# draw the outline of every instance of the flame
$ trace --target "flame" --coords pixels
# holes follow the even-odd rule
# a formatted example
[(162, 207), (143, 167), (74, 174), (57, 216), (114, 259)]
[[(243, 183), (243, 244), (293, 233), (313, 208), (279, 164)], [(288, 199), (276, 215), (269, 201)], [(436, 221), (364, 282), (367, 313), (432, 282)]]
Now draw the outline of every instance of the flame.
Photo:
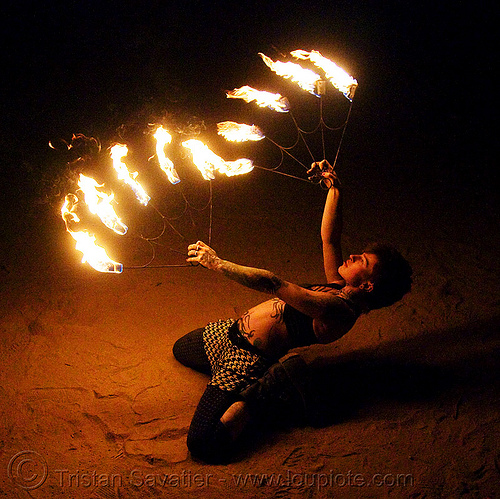
[(280, 93), (274, 94), (269, 92), (257, 90), (249, 86), (245, 86), (226, 93), (228, 98), (240, 98), (244, 100), (248, 103), (255, 101), (258, 106), (263, 107), (267, 107), (278, 112), (289, 112), (289, 103), (287, 99), (279, 94)]
[(61, 209), (61, 214), (62, 218), (65, 223), (67, 229), (68, 229), (70, 221), (76, 223), (80, 222), (79, 216), (75, 213), (76, 207), (78, 203), (78, 199), (76, 195), (72, 194), (65, 195), (65, 200)]
[(254, 168), (250, 159), (241, 159), (234, 161), (226, 161), (211, 151), (209, 147), (199, 140), (195, 139), (190, 139), (182, 143), (183, 146), (190, 150), (194, 163), (197, 167), (205, 180), (211, 180), (215, 179), (214, 173), (216, 170), (229, 176), (244, 174), (249, 172)]
[(318, 74), (311, 70), (304, 68), (298, 64), (291, 62), (274, 61), (263, 53), (259, 53), (265, 64), (279, 76), (288, 79), (298, 84), (303, 89), (314, 95), (318, 95), (316, 92), (316, 84), (322, 78)]
[(225, 121), (217, 124), (218, 134), (222, 136), (227, 140), (236, 142), (253, 141), (257, 141), (262, 140), (265, 136), (261, 129), (255, 125), (240, 124), (232, 121)]
[(130, 186), (140, 203), (145, 206), (149, 203), (150, 198), (143, 188), (135, 179), (138, 174), (137, 172), (131, 173), (129, 172), (125, 163), (120, 160), (128, 154), (128, 149), (126, 145), (122, 144), (116, 144), (111, 149), (111, 157), (113, 161), (113, 166), (118, 174), (118, 178)]
[(195, 139), (190, 139), (183, 142), (182, 146), (190, 150), (192, 155), (193, 161), (205, 180), (215, 180), (214, 171), (224, 165), (224, 160), (211, 151), (203, 142)]
[(113, 261), (102, 247), (96, 245), (94, 236), (85, 231), (72, 231), (69, 227), (69, 222), (73, 222), (77, 223), (81, 220), (75, 212), (76, 207), (78, 203), (78, 197), (72, 194), (68, 194), (65, 198), (61, 211), (62, 218), (66, 225), (66, 229), (71, 235), (76, 242), (76, 249), (83, 253), (82, 263), (88, 262), (91, 267), (100, 272), (113, 273), (121, 273), (123, 270), (123, 264)]
[(225, 173), (229, 177), (248, 173), (253, 170), (253, 162), (249, 159), (244, 158), (233, 161), (225, 161), (226, 168), (224, 170), (220, 169), (221, 173)]
[(164, 149), (166, 145), (171, 143), (172, 137), (168, 131), (161, 126), (159, 126), (156, 131), (154, 135), (157, 142), (156, 148), (156, 152), (159, 163), (161, 168), (167, 176), (168, 180), (174, 185), (181, 181), (174, 167), (173, 163), (166, 155)]
[(113, 194), (109, 195), (97, 190), (97, 188), (102, 186), (93, 179), (82, 174), (80, 174), (78, 185), (83, 192), (85, 202), (88, 206), (91, 213), (98, 215), (102, 222), (109, 228), (118, 234), (122, 235), (126, 233), (128, 228), (119, 218), (115, 212), (111, 204), (114, 198)]
[(296, 58), (304, 60), (308, 59), (317, 67), (323, 70), (327, 78), (332, 84), (336, 88), (343, 93), (346, 98), (352, 102), (358, 83), (354, 78), (332, 61), (323, 56), (317, 51), (308, 52), (304, 50), (296, 50), (291, 52), (291, 55)]
[(95, 244), (95, 237), (84, 231), (80, 232), (74, 232), (68, 229), (68, 231), (76, 241), (76, 249), (83, 253), (82, 263), (88, 262), (91, 267), (100, 272), (109, 273), (121, 273), (123, 270), (123, 266), (121, 263), (113, 261), (107, 254), (103, 248)]

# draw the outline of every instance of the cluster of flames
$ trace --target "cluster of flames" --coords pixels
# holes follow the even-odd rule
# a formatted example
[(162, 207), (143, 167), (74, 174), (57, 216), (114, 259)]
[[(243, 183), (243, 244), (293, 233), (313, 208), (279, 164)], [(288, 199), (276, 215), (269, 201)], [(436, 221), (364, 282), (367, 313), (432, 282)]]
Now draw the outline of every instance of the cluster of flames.
[[(319, 97), (323, 93), (321, 89), (325, 78), (351, 102), (358, 82), (333, 62), (315, 51), (296, 50), (290, 53), (296, 59), (309, 61), (324, 73), (324, 77), (293, 62), (274, 61), (262, 53), (259, 54), (267, 66), (278, 75), (297, 83), (302, 89)], [(124, 265), (111, 259), (103, 248), (96, 244), (95, 236), (86, 231), (76, 231), (71, 228), (78, 224), (80, 220), (76, 212), (80, 200), (76, 194), (67, 194), (61, 210), (61, 215), (67, 230), (76, 241), (76, 249), (83, 254), (82, 263), (88, 262), (91, 267), (100, 272), (121, 273)], [(244, 158), (228, 162), (216, 154), (200, 140), (190, 139), (181, 143), (191, 154), (193, 162), (205, 180), (214, 180), (216, 172), (231, 176), (249, 173), (253, 168), (252, 160)], [(103, 224), (118, 235), (127, 234), (128, 228), (118, 216), (113, 207), (114, 196), (103, 191), (103, 185), (80, 173), (77, 190), (83, 194), (83, 200), (91, 213), (99, 217)], [(129, 154), (126, 144), (116, 144), (111, 149), (110, 154), (118, 179), (130, 187), (139, 202), (146, 207), (151, 198), (137, 180), (138, 172), (130, 172), (124, 159)], [(261, 107), (266, 107), (278, 112), (285, 113), (290, 110), (289, 100), (280, 94), (257, 90), (247, 85), (226, 93), (228, 98), (241, 99), (248, 103), (254, 102)], [(266, 137), (258, 126), (226, 121), (217, 124), (218, 134), (232, 142), (257, 141)], [(159, 165), (170, 183), (177, 184), (181, 180), (172, 161), (166, 154), (165, 150), (172, 141), (172, 135), (160, 125), (153, 134), (156, 141), (156, 157)]]
[[(100, 272), (119, 273), (123, 271), (123, 264), (115, 261), (108, 256), (104, 248), (96, 244), (96, 237), (85, 230), (77, 232), (71, 228), (81, 221), (76, 212), (78, 204), (82, 201), (86, 204), (90, 212), (99, 217), (102, 223), (117, 234), (122, 235), (127, 234), (128, 228), (122, 220), (117, 215), (113, 206), (114, 196), (105, 192), (102, 185), (92, 178), (80, 174), (78, 184), (78, 192), (82, 192), (83, 199), (71, 193), (66, 196), (61, 211), (61, 215), (67, 230), (76, 241), (76, 249), (83, 253), (82, 263), (88, 262), (91, 267)], [(234, 161), (227, 161), (214, 153), (209, 147), (199, 140), (190, 139), (181, 144), (191, 152), (193, 161), (205, 180), (215, 180), (215, 171), (231, 176), (247, 173), (253, 169), (253, 164), (251, 160), (245, 158)], [(124, 160), (128, 153), (128, 147), (124, 144), (115, 144), (110, 150), (110, 155), (113, 167), (117, 174), (118, 179), (130, 187), (139, 203), (146, 207), (151, 199), (137, 179), (139, 172), (131, 172)], [(172, 135), (160, 125), (153, 134), (156, 141), (156, 155), (159, 165), (171, 183), (175, 185), (180, 182), (180, 178), (172, 162), (165, 153), (165, 147), (172, 142)]]
[[(317, 68), (323, 72), (323, 77), (315, 72), (291, 61), (287, 62), (274, 61), (263, 53), (259, 54), (267, 66), (278, 75), (296, 83), (304, 90), (319, 97), (323, 92), (321, 82), (328, 81), (350, 101), (352, 101), (358, 84), (356, 80), (336, 64), (317, 51), (296, 50), (291, 52), (292, 57), (301, 60), (308, 60)], [(244, 86), (227, 93), (227, 98), (239, 98), (249, 102), (254, 102), (261, 107), (267, 107), (277, 112), (288, 112), (290, 108), (288, 100), (283, 96), (264, 91), (260, 91), (248, 86)]]

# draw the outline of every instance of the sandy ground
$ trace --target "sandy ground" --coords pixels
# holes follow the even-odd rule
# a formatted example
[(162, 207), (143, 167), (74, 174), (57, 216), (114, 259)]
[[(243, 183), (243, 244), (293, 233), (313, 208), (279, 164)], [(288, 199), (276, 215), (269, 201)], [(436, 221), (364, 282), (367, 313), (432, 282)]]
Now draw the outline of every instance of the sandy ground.
[[(414, 291), (398, 304), (362, 317), (349, 334), (332, 346), (310, 347), (304, 354), (312, 366), (329, 365), (322, 376), (329, 376), (330, 388), (323, 396), (340, 410), (325, 427), (287, 428), (252, 433), (234, 463), (214, 467), (191, 459), (184, 444), (190, 420), (208, 379), (178, 364), (170, 352), (175, 339), (210, 320), (235, 316), (264, 297), (200, 268), (127, 269), (120, 275), (100, 274), (81, 264), (54, 206), (39, 203), (22, 195), (20, 205), (6, 207), (2, 215), (1, 291), (0, 452), (0, 493), (3, 497), (66, 498), (200, 497), (403, 497), (420, 498), (449, 497), (494, 498), (500, 492), (500, 440), (498, 292), (498, 226), (493, 215), (484, 211), (478, 219), (478, 207), (470, 200), (444, 198), (434, 189), (403, 189), (382, 179), (371, 189), (364, 189), (355, 165), (342, 164), (346, 194), (344, 243), (347, 252), (359, 250), (369, 240), (382, 239), (398, 244), (415, 269)], [(239, 263), (267, 268), (287, 279), (299, 282), (323, 281), (319, 226), (324, 193), (317, 187), (256, 170), (246, 177), (214, 184), (213, 245), (221, 256)], [(182, 228), (194, 237), (207, 238), (207, 224)], [(157, 263), (183, 260), (160, 246)], [(165, 245), (185, 246), (167, 231)]]

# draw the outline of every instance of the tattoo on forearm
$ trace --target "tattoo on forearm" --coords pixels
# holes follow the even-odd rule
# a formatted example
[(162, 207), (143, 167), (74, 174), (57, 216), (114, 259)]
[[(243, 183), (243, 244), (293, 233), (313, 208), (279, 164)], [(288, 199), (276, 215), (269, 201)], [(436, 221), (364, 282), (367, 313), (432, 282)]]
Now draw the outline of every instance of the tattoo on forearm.
[(285, 303), (281, 300), (278, 298), (274, 298), (272, 301), (272, 307), (271, 318), (275, 319), (280, 323), (284, 322), (283, 321), (283, 314)]
[(272, 294), (275, 294), (281, 287), (284, 283), (278, 277), (270, 273), (270, 276), (259, 276), (255, 281), (256, 285), (256, 289)]
[(224, 261), (220, 268), (220, 269), (225, 276), (245, 286), (255, 290), (271, 294), (275, 294), (284, 284), (282, 280), (269, 271), (249, 267), (245, 267), (226, 261)]

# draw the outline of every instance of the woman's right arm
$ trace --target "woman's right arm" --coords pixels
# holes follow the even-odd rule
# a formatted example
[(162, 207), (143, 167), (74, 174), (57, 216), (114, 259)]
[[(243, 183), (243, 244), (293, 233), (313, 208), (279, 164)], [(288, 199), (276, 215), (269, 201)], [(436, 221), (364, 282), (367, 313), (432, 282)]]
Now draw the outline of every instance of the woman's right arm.
[[(267, 270), (244, 266), (219, 258), (213, 249), (201, 241), (188, 246), (188, 255), (187, 262), (198, 263), (211, 270), (220, 273), (226, 277), (242, 285), (254, 290), (273, 295), (305, 314), (324, 323), (326, 330), (331, 323), (335, 323), (338, 315), (345, 312), (344, 301), (332, 293), (310, 290), (280, 278), (273, 273)], [(325, 337), (322, 342), (332, 341)]]

